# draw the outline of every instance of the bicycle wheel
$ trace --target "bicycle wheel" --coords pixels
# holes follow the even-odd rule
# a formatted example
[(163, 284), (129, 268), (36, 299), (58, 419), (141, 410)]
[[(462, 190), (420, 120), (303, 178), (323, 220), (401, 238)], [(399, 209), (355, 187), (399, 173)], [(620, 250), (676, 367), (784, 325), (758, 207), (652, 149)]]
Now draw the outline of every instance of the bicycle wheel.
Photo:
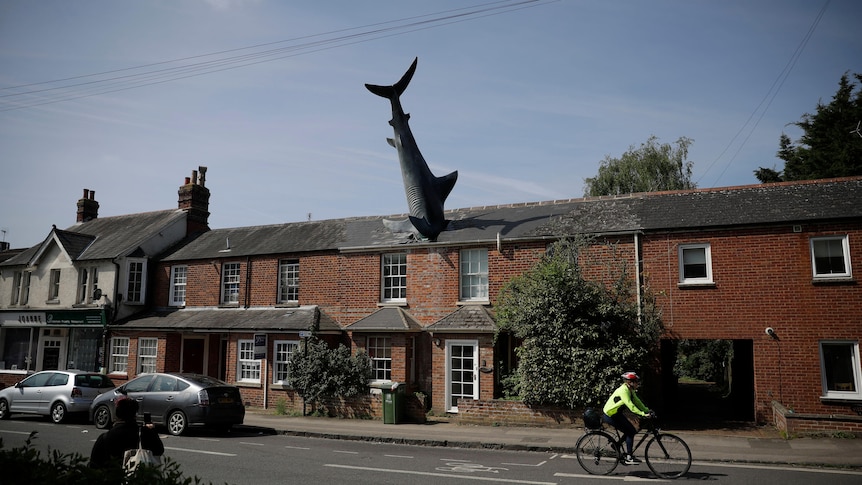
[(647, 445), (645, 451), (645, 459), (648, 466), (658, 477), (671, 479), (681, 477), (687, 473), (691, 465), (692, 458), (690, 450), (686, 443), (680, 438), (671, 434), (662, 433), (650, 440)]
[(606, 475), (611, 473), (617, 466), (619, 462), (619, 453), (614, 439), (608, 434), (598, 431), (591, 431), (584, 435), (577, 441), (576, 448), (576, 455), (580, 464), (588, 473), (596, 475)]

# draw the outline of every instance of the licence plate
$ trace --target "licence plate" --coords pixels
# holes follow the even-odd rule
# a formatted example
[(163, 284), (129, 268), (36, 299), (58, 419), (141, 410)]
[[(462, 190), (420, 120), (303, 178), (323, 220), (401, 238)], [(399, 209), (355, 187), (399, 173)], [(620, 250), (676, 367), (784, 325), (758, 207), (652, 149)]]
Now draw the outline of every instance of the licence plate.
[(229, 397), (223, 397), (218, 399), (218, 402), (224, 404), (230, 404), (234, 402), (234, 399)]

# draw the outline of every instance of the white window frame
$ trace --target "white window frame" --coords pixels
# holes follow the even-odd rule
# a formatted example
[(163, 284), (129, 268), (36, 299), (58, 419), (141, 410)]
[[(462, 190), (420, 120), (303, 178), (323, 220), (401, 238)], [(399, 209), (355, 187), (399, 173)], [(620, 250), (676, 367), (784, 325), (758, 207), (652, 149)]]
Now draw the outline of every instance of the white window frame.
[(140, 337), (138, 340), (138, 359), (137, 372), (138, 374), (149, 373), (153, 373), (157, 372), (158, 351), (158, 338), (152, 337)]
[(278, 292), (277, 304), (298, 303), (299, 287), (299, 260), (280, 260), (279, 265)]
[(171, 306), (185, 306), (186, 301), (188, 276), (188, 268), (185, 264), (178, 266), (172, 266), (171, 268), (170, 291), (168, 305)]
[(277, 385), (290, 386), (289, 377), (289, 366), (292, 355), (298, 351), (300, 343), (298, 340), (275, 340), (273, 343), (273, 384)]
[(489, 287), (488, 252), (487, 248), (474, 248), (460, 250), (459, 287), (460, 301), (489, 301)]
[(391, 338), (384, 336), (367, 336), (366, 352), (371, 361), (372, 377), (372, 382), (390, 382), (392, 378), (392, 351)]
[(77, 302), (80, 304), (87, 304), (92, 303), (93, 292), (98, 287), (98, 269), (95, 267), (84, 267), (79, 268), (78, 287), (78, 295)]
[[(813, 279), (847, 279), (852, 278), (852, 270), (850, 264), (850, 256), (849, 239), (848, 235), (838, 235), (834, 236), (811, 237), (810, 241), (810, 247)], [(844, 266), (844, 272), (838, 273), (818, 273), (815, 248), (817, 242), (826, 242), (828, 241), (840, 241), (842, 246), (841, 250)], [(829, 250), (828, 246), (826, 249)]]
[[(126, 291), (124, 303), (137, 305), (145, 303), (146, 297), (146, 288), (147, 260), (144, 258), (128, 258), (126, 266)], [(140, 287), (137, 291), (137, 295), (133, 295), (132, 284), (136, 284)], [(140, 265), (140, 272), (133, 272), (132, 265)], [(134, 274), (138, 275), (138, 280), (133, 279)]]
[(388, 253), (381, 255), (381, 302), (389, 302), (398, 303), (407, 301), (407, 253)]
[(239, 339), (237, 342), (237, 382), (260, 383), (261, 369), (261, 359), (254, 359), (254, 339)]
[(11, 299), (10, 305), (18, 305), (20, 298), (20, 294), (23, 275), (24, 272), (20, 271), (15, 271), (13, 277), (13, 283)]
[(23, 306), (28, 305), (29, 301), (31, 278), (32, 275), (30, 271), (24, 271), (22, 274), (22, 279), (20, 291), (20, 295), (18, 303)]
[[(714, 284), (713, 277), (711, 255), (711, 243), (699, 243), (697, 244), (683, 244), (679, 245), (678, 257), (679, 259), (679, 282), (681, 285), (694, 284)], [(690, 250), (703, 250), (704, 261), (706, 273), (704, 277), (691, 277), (687, 278), (685, 275), (685, 253)]]
[(59, 301), (60, 290), (61, 274), (61, 269), (50, 269), (50, 276), (48, 292), (48, 302), (55, 302)]
[(239, 302), (239, 296), (241, 276), (241, 266), (239, 262), (231, 262), (222, 264), (221, 289), (221, 298), (220, 300), (222, 305), (237, 305)]
[(128, 374), (128, 361), (130, 338), (128, 337), (112, 337), (110, 341), (110, 349), (109, 374)]
[[(824, 340), (819, 343), (820, 363), (821, 367), (822, 389), (822, 398), (827, 399), (858, 400), (862, 401), (862, 368), (860, 368), (860, 354), (858, 341), (838, 340)], [(824, 351), (824, 346), (843, 346), (848, 347), (850, 360), (849, 364), (852, 374), (852, 382), (842, 383), (852, 385), (852, 389), (829, 389), (829, 385), (827, 377), (827, 364)]]

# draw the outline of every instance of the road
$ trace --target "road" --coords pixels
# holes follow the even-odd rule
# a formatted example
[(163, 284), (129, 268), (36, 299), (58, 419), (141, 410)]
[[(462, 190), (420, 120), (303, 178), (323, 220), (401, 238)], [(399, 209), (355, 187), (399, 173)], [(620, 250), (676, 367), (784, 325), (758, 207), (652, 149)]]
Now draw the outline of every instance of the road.
[[(229, 435), (220, 435), (197, 429), (187, 436), (175, 437), (162, 434), (167, 456), (178, 463), (185, 476), (199, 476), (205, 484), (300, 484), (307, 485), (328, 483), (422, 485), (433, 483), (448, 484), (507, 483), (542, 485), (586, 483), (604, 484), (627, 481), (661, 481), (654, 478), (645, 464), (629, 467), (620, 466), (610, 477), (596, 477), (585, 474), (573, 456), (551, 453), (413, 446), (297, 437), (276, 434), (265, 428), (240, 427)], [(830, 469), (803, 469), (779, 466), (737, 465), (697, 462), (695, 449), (695, 462), (685, 480), (707, 480), (732, 484), (751, 484), (780, 483), (787, 485), (828, 482), (832, 485), (862, 484), (862, 472)], [(88, 456), (93, 443), (101, 431), (84, 422), (56, 425), (46, 420), (32, 417), (16, 416), (11, 420), (0, 421), (0, 435), (5, 449), (23, 445), (31, 431), (38, 431), (38, 436), (33, 443), (44, 454), (49, 449)]]

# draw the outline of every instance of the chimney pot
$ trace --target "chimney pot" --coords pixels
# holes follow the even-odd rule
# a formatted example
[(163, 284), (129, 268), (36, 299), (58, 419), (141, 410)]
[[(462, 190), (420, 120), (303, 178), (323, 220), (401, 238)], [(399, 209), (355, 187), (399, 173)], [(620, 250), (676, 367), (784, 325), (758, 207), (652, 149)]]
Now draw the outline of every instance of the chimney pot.
[(85, 189), (87, 188), (83, 189), (83, 194), (82, 198), (84, 199), (88, 199), (89, 197), (89, 189)]
[(185, 181), (184, 185), (189, 185), (191, 182), (191, 178), (189, 177), (185, 177)]
[(193, 170), (192, 173), (192, 183), (196, 185), (197, 185), (198, 176), (198, 172), (195, 170)]
[(90, 195), (89, 199), (91, 200), (95, 200), (95, 192), (94, 190), (90, 190)]

